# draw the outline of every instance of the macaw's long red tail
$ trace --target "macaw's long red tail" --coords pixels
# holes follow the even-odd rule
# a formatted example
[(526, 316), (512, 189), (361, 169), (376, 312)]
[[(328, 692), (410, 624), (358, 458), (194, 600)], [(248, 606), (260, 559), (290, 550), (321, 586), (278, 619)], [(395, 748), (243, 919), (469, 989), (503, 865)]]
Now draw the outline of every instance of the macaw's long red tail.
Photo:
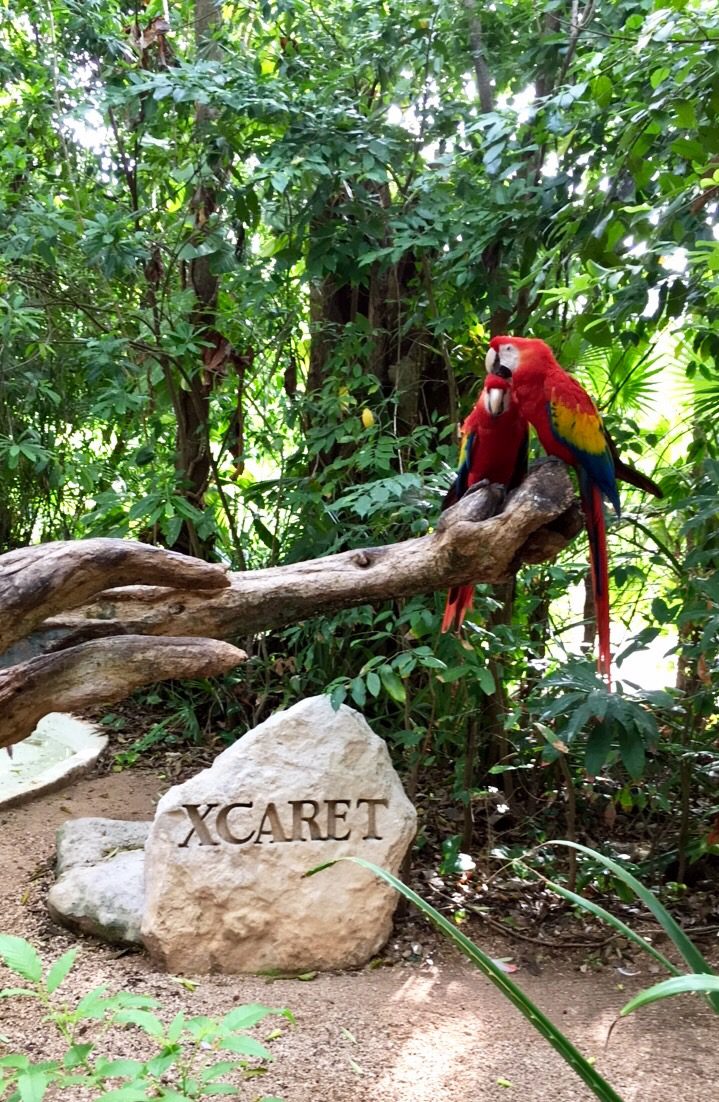
[(609, 688), (611, 683), (610, 616), (608, 586), (608, 568), (605, 518), (602, 494), (597, 485), (587, 485), (580, 476), (582, 505), (589, 539), (592, 577), (598, 640), (598, 657), (597, 666), (601, 675), (605, 677)]
[(474, 585), (466, 585), (453, 587), (448, 593), (441, 628), (442, 633), (452, 630), (459, 630), (462, 624), (467, 611), (473, 607)]

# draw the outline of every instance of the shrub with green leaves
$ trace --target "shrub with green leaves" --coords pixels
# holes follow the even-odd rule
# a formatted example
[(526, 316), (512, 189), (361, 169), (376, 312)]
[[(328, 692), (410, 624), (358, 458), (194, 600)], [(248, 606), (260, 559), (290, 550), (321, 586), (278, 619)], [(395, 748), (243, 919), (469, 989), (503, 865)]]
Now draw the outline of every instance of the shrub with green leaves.
[[(97, 1102), (186, 1102), (218, 1096), (238, 1096), (241, 1089), (226, 1079), (229, 1075), (254, 1076), (273, 1058), (267, 1048), (246, 1032), (269, 1015), (278, 1014), (294, 1022), (291, 1012), (254, 1004), (235, 1007), (217, 1020), (206, 1016), (186, 1017), (180, 1012), (166, 1025), (157, 1012), (161, 1005), (151, 997), (126, 993), (109, 994), (104, 986), (94, 988), (71, 1007), (58, 992), (74, 964), (78, 950), (70, 949), (47, 969), (33, 946), (21, 937), (0, 934), (0, 959), (23, 983), (0, 990), (0, 999), (27, 998), (37, 1001), (44, 1012), (44, 1021), (54, 1028), (53, 1048), (63, 1050), (57, 1058), (36, 1061), (14, 1047), (9, 1037), (0, 1034), (0, 1097), (5, 1102), (42, 1102), (50, 1089), (53, 1097), (76, 1098), (78, 1088), (91, 1089)], [(149, 1050), (143, 1058), (115, 1058), (108, 1050), (108, 1031), (114, 1027), (127, 1028), (137, 1033), (139, 1050)], [(282, 1102), (266, 1095), (260, 1102)]]

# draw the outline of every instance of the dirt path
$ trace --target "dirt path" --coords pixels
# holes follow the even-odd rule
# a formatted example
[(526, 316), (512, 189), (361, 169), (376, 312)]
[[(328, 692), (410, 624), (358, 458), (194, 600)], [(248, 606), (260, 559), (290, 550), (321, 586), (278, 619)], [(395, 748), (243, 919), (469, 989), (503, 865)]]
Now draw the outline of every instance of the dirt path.
[[(267, 1077), (247, 1084), (247, 1100), (274, 1093), (291, 1102), (477, 1102), (514, 1098), (529, 1102), (581, 1102), (594, 1097), (488, 982), (448, 949), (435, 965), (407, 963), (374, 971), (320, 976), (311, 982), (234, 977), (202, 977), (192, 993), (154, 968), (142, 954), (117, 956), (117, 950), (87, 940), (73, 974), (72, 985), (79, 994), (100, 983), (161, 998), (169, 1013), (220, 1015), (236, 1003), (255, 1002), (291, 1008), (298, 1022), (270, 1045), (276, 1059)], [(689, 996), (642, 1011), (619, 1026), (605, 1050), (606, 1030), (628, 995), (657, 980), (644, 969), (636, 979), (623, 978), (613, 968), (587, 975), (560, 961), (536, 977), (522, 970), (515, 976), (527, 992), (596, 1064), (627, 1102), (707, 1102), (719, 1098), (718, 1021), (704, 1005)], [(28, 937), (49, 961), (76, 942), (74, 937), (50, 923), (44, 905), (57, 827), (69, 817), (97, 815), (127, 819), (148, 819), (166, 784), (159, 776), (134, 771), (83, 780), (39, 802), (0, 813), (0, 929)], [(43, 1028), (26, 1000), (20, 1009), (0, 1003), (1, 1030), (20, 1043), (30, 1037), (36, 1056), (42, 1053)], [(516, 947), (482, 942), (495, 955), (512, 955)]]

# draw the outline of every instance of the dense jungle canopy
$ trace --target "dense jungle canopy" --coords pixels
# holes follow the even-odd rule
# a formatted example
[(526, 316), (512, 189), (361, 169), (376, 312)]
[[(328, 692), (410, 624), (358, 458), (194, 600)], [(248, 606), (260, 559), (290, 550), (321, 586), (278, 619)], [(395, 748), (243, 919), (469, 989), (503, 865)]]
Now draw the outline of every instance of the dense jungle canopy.
[(0, 150), (0, 553), (45, 540), (128, 536), (248, 571), (421, 535), (434, 527), (456, 458), (456, 426), (478, 395), (488, 337), (503, 332), (543, 337), (594, 396), (624, 456), (662, 484), (661, 503), (625, 486), (622, 518), (609, 524), (612, 611), (620, 690), (610, 695), (594, 673), (586, 542), (581, 536), (554, 562), (522, 569), (515, 589), (481, 587), (463, 637), (439, 634), (443, 594), (368, 605), (239, 640), (251, 658), (235, 676), (172, 690), (153, 738), (237, 732), (285, 702), (325, 689), (362, 708), (407, 768), (411, 794), (442, 770), (468, 808), (487, 776), (531, 816), (548, 793), (565, 790), (558, 821), (576, 829), (577, 800), (605, 818), (669, 813), (669, 842), (690, 856), (703, 850), (716, 812), (717, 729), (719, 350), (719, 8), (708, 0), (495, 0), (347, 0), (226, 3), (9, 0), (0, 16), (2, 143)]

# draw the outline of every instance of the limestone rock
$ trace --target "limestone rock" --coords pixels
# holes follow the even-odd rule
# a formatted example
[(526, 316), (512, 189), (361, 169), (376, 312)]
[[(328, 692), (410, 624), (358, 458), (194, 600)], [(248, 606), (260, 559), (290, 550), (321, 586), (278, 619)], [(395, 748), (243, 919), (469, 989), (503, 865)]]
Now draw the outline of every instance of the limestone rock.
[(150, 952), (172, 972), (244, 972), (325, 969), (358, 966), (375, 954), (388, 937), (397, 900), (394, 891), (363, 868), (345, 862), (305, 880), (305, 871), (343, 855), (360, 855), (396, 873), (415, 832), (416, 815), (392, 766), (386, 746), (356, 711), (344, 706), (335, 712), (326, 695), (306, 700), (269, 718), (220, 755), (210, 768), (169, 791), (160, 802), (146, 846), (143, 939)]
[(93, 935), (114, 943), (141, 943), (140, 931), (144, 904), (144, 843), (150, 828), (150, 823), (117, 821), (98, 818), (86, 818), (68, 821), (58, 832), (57, 880), (48, 894), (48, 909), (55, 920), (77, 931)]
[(121, 851), (143, 850), (150, 828), (150, 822), (122, 821), (96, 817), (87, 817), (67, 821), (58, 829), (56, 838), (57, 848), (56, 874), (58, 878), (74, 867), (96, 865)]

